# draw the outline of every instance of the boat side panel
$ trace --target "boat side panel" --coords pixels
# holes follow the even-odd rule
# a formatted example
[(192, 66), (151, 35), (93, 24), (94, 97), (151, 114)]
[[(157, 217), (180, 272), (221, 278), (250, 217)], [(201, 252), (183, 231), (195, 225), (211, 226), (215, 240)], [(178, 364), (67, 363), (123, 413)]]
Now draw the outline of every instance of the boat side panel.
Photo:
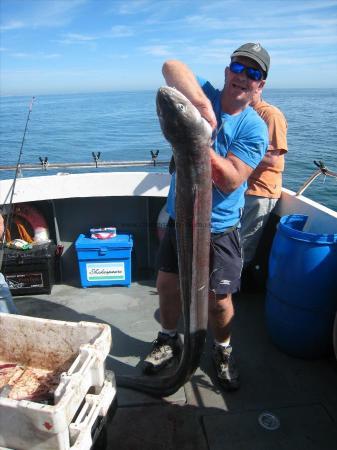
[(306, 197), (302, 196), (296, 197), (294, 192), (283, 188), (281, 200), (278, 203), (275, 212), (279, 217), (291, 214), (304, 214), (309, 216), (303, 231), (314, 233), (337, 233), (337, 212), (330, 209)]
[[(75, 174), (65, 174), (23, 178), (18, 178), (16, 184), (13, 199), (13, 203), (69, 198), (80, 198), (110, 196), (136, 196), (167, 197), (170, 178), (169, 173), (145, 172), (126, 172), (119, 172)], [(12, 184), (12, 180), (0, 180), (0, 204), (7, 204), (10, 200), (10, 191)]]

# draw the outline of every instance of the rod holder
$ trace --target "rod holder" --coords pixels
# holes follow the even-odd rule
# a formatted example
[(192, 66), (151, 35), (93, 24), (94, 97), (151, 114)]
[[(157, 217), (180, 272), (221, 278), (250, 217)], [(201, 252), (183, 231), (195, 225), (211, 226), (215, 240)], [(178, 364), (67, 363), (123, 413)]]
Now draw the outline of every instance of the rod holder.
[(101, 152), (92, 152), (92, 156), (94, 160), (96, 167), (97, 169), (98, 165), (98, 162), (100, 158), (101, 154)]
[(153, 164), (153, 166), (156, 166), (156, 161), (159, 154), (159, 150), (153, 151), (151, 149), (150, 153), (151, 151), (151, 156)]
[(48, 159), (48, 157), (43, 157), (45, 158), (39, 157), (40, 162), (43, 170), (47, 170), (49, 164)]

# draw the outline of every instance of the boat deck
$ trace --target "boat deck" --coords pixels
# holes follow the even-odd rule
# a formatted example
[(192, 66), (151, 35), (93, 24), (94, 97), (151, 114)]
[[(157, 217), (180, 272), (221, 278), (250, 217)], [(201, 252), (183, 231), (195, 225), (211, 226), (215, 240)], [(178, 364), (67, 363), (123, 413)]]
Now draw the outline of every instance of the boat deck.
[[(337, 363), (333, 355), (329, 358), (318, 360), (297, 359), (279, 351), (270, 340), (265, 326), (264, 309), (264, 295), (242, 294), (235, 297), (236, 314), (232, 341), (243, 384), (238, 392), (226, 393), (217, 384), (210, 356), (211, 337), (208, 335), (200, 367), (190, 381), (175, 394), (162, 400), (134, 391), (117, 387), (118, 409), (109, 427), (107, 448), (123, 450), (191, 449), (196, 450), (218, 450), (222, 449), (239, 450), (300, 450), (304, 449), (335, 450), (337, 441)], [(111, 326), (113, 345), (107, 361), (107, 368), (118, 374), (140, 374), (140, 362), (150, 349), (150, 344), (159, 329), (158, 297), (154, 280), (132, 283), (131, 287), (91, 288), (85, 289), (67, 285), (54, 285), (51, 295), (43, 295), (14, 297), (21, 314), (60, 320), (105, 322)], [(275, 430), (264, 429), (259, 422), (260, 415), (265, 412), (272, 413), (279, 421), (279, 427)], [(273, 426), (273, 420), (266, 423)]]

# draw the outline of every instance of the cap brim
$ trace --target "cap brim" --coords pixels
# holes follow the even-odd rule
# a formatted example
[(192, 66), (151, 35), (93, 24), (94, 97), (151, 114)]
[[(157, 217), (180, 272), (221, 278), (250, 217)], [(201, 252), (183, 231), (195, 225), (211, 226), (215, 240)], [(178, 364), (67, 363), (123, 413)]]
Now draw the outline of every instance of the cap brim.
[(258, 63), (260, 67), (265, 73), (266, 75), (268, 72), (268, 70), (264, 62), (255, 55), (250, 54), (252, 53), (241, 51), (237, 52), (234, 52), (231, 56), (231, 58), (238, 56), (243, 56), (253, 60)]

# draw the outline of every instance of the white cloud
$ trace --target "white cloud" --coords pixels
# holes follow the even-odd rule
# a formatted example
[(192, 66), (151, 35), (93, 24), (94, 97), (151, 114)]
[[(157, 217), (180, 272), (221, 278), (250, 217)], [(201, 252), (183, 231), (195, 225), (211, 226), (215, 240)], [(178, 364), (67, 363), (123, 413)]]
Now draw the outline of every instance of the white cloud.
[(76, 13), (77, 9), (88, 2), (88, 0), (59, 0), (55, 1), (35, 0), (26, 3), (23, 1), (17, 11), (16, 14), (17, 19), (8, 21), (2, 28), (4, 31), (13, 29), (24, 28), (54, 27), (63, 26), (71, 22), (74, 14)]
[(203, 15), (192, 15), (194, 16), (189, 16), (185, 17), (184, 22), (188, 25), (194, 26), (199, 28), (216, 29), (224, 29), (225, 26), (223, 18), (219, 19), (210, 17)]
[(36, 53), (14, 52), (9, 55), (13, 57), (20, 59), (38, 60), (45, 59), (55, 59), (61, 57), (61, 55), (56, 53), (44, 53), (40, 52)]
[(123, 1), (114, 6), (113, 12), (116, 12), (116, 5), (117, 7), (117, 12), (122, 15), (125, 15), (138, 14), (142, 11), (146, 10), (153, 5), (151, 1), (147, 0), (131, 0), (127, 1)]
[[(287, 51), (291, 51), (295, 45), (302, 49), (302, 46), (311, 46), (325, 44), (332, 45), (337, 42), (337, 33), (332, 33), (330, 29), (323, 33), (321, 30), (315, 30), (312, 29), (308, 30), (297, 30), (292, 35), (288, 33), (286, 36), (274, 37), (270, 37), (269, 33), (265, 35), (260, 35), (259, 38), (254, 41), (261, 42), (263, 46), (267, 48), (267, 50), (286, 46)], [(253, 40), (249, 40), (249, 36), (245, 38), (231, 40), (225, 39), (214, 39), (209, 42), (210, 46), (219, 47), (223, 46), (226, 47), (230, 46), (234, 47), (240, 45), (243, 41), (248, 42), (253, 42)]]
[(98, 38), (94, 36), (85, 35), (76, 33), (69, 33), (65, 35), (63, 40), (58, 41), (58, 42), (70, 44), (68, 43), (80, 43), (91, 42), (97, 40)]
[(36, 5), (36, 9), (32, 11), (32, 14), (30, 20), (30, 24), (33, 28), (40, 27), (53, 27), (65, 25), (71, 22), (73, 17), (79, 7), (87, 3), (87, 0), (67, 0), (47, 1), (41, 0), (40, 5)]
[(70, 33), (69, 35), (68, 33), (68, 38), (71, 39), (79, 41), (92, 41), (97, 39), (97, 37), (93, 36), (84, 35), (75, 33)]
[[(2, 69), (31, 67), (42, 73), (52, 65), (47, 60), (63, 57), (66, 65), (76, 56), (76, 64), (82, 68), (108, 66), (114, 74), (116, 69), (112, 62), (116, 60), (121, 68), (120, 78), (126, 83), (123, 73), (133, 72), (127, 68), (141, 61), (140, 77), (147, 82), (153, 75), (155, 66), (160, 78), (160, 64), (164, 59), (175, 58), (183, 60), (199, 73), (213, 73), (222, 83), (223, 71), (233, 50), (245, 42), (260, 42), (272, 55), (272, 66), (283, 67), (280, 71), (291, 86), (293, 79), (288, 77), (288, 72), (299, 78), (303, 78), (302, 67), (311, 74), (308, 65), (323, 61), (327, 62), (331, 73), (336, 66), (337, 54), (336, 48), (337, 40), (337, 0), (305, 0), (301, 1), (285, 0), (260, 0), (258, 5), (246, 0), (142, 0), (0, 0), (1, 4), (11, 5), (2, 9), (2, 24), (3, 38), (1, 52)], [(307, 76), (317, 84), (315, 76)], [(136, 82), (130, 79), (130, 88)], [(111, 81), (111, 71), (106, 80)], [(88, 51), (81, 53), (81, 47)], [(96, 82), (101, 86), (101, 80)], [(69, 44), (61, 46), (56, 44)]]
[(116, 38), (133, 36), (134, 34), (134, 32), (132, 28), (124, 25), (114, 25), (110, 30), (105, 36), (108, 37)]
[(159, 57), (166, 56), (164, 57), (171, 55), (172, 53), (167, 45), (153, 45), (151, 46), (145, 46), (140, 48), (141, 51), (146, 54), (154, 56), (161, 56)]
[(200, 11), (208, 13), (215, 12), (218, 14), (222, 11), (224, 16), (226, 13), (228, 18), (234, 13), (239, 12), (241, 16), (243, 12), (249, 15), (264, 15), (266, 14), (270, 16), (291, 15), (295, 13), (318, 12), (337, 6), (337, 1), (335, 0), (318, 1), (314, 0), (309, 1), (277, 0), (260, 0), (258, 6), (258, 11), (256, 3), (245, 0), (213, 0), (213, 1), (200, 5)]
[(113, 53), (115, 54), (109, 54), (105, 56), (108, 58), (114, 60), (118, 59), (122, 60), (126, 60), (129, 59), (129, 55), (127, 54), (119, 54)]
[(0, 30), (1, 32), (15, 30), (22, 28), (25, 26), (23, 22), (22, 21), (12, 20), (14, 21), (10, 21), (5, 24), (0, 26)]
[[(289, 15), (295, 13), (305, 13), (311, 11), (315, 11), (328, 9), (337, 6), (337, 0), (331, 0), (329, 1), (323, 1), (317, 2), (317, 1), (285, 2), (283, 1), (279, 2), (279, 8), (273, 8), (272, 13), (276, 15), (280, 14), (284, 14)], [(268, 6), (271, 6), (270, 1)]]
[(325, 29), (325, 27), (329, 27), (330, 26), (335, 27), (337, 24), (337, 18), (333, 17), (319, 18), (307, 17), (303, 17), (299, 19), (299, 22), (302, 23), (311, 27), (313, 26), (318, 27)]
[(98, 35), (88, 35), (77, 33), (68, 33), (64, 35), (62, 39), (55, 40), (53, 41), (58, 43), (70, 45), (75, 44), (91, 44), (96, 41), (104, 39), (118, 38), (134, 36), (134, 32), (132, 28), (121, 25), (116, 25), (111, 28), (109, 32), (104, 32)]
[[(292, 33), (296, 30), (300, 28), (322, 27), (322, 32), (326, 26), (334, 27), (337, 24), (336, 13), (337, 0), (316, 2), (312, 1), (308, 1), (296, 2), (280, 0), (266, 1), (260, 0), (258, 12), (254, 3), (242, 0), (230, 1), (225, 1), (221, 0), (202, 5), (198, 8), (194, 8), (195, 14), (187, 16), (183, 19), (186, 26), (210, 31), (213, 30), (222, 30), (222, 36), (228, 36), (231, 31), (233, 36), (241, 35), (246, 36), (248, 31), (256, 30), (256, 34), (267, 33), (274, 33), (281, 29), (288, 30)], [(242, 39), (247, 42), (247, 36)], [(328, 8), (335, 8), (330, 12)]]

